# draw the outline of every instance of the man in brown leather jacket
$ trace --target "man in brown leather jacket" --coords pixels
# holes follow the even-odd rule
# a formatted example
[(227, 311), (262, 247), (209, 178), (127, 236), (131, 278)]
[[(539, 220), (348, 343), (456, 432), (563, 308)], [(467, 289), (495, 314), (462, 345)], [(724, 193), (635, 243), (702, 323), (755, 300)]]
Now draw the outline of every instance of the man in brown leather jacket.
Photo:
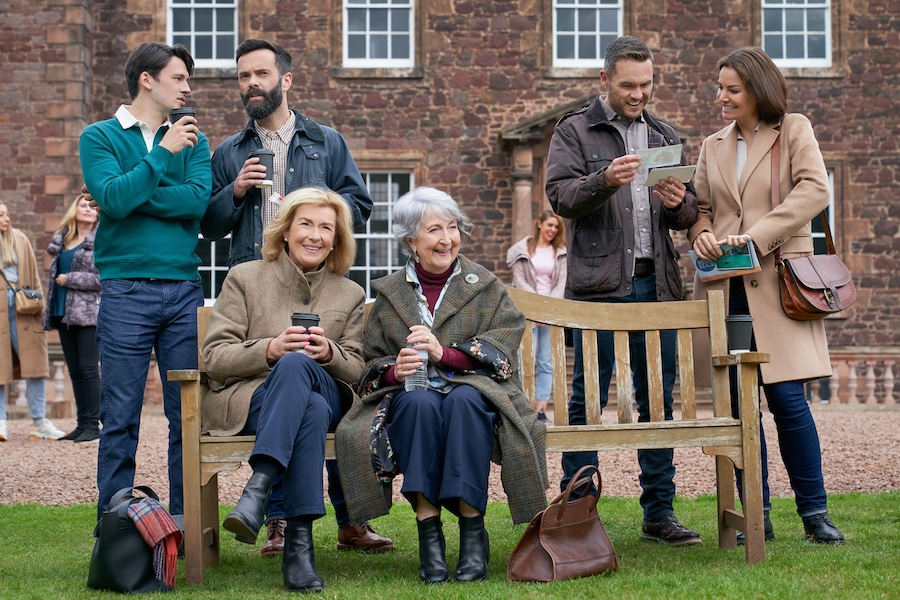
[[(556, 127), (549, 150), (546, 191), (554, 212), (567, 219), (568, 273), (565, 296), (569, 299), (600, 302), (632, 302), (681, 300), (682, 296), (677, 253), (669, 229), (686, 230), (699, 217), (694, 187), (669, 177), (650, 189), (644, 185), (648, 169), (642, 169), (638, 150), (679, 144), (676, 132), (645, 109), (653, 88), (653, 56), (648, 47), (634, 36), (623, 36), (608, 44), (600, 80), (607, 94), (596, 98), (590, 106), (562, 118)], [(673, 449), (638, 450), (641, 475), (643, 518), (641, 538), (677, 546), (701, 543), (699, 534), (682, 526), (675, 517), (672, 502), (675, 495)], [(650, 421), (644, 334), (632, 334), (630, 338), (634, 386), (640, 421)], [(585, 424), (584, 377), (580, 335), (576, 335), (573, 393), (569, 403), (569, 423)], [(672, 420), (672, 395), (676, 366), (675, 332), (662, 332), (663, 366), (666, 419)], [(612, 333), (599, 334), (601, 405), (605, 407), (614, 359)], [(597, 452), (563, 453), (563, 490), (579, 467), (597, 463)], [(688, 164), (682, 151), (681, 164)]]

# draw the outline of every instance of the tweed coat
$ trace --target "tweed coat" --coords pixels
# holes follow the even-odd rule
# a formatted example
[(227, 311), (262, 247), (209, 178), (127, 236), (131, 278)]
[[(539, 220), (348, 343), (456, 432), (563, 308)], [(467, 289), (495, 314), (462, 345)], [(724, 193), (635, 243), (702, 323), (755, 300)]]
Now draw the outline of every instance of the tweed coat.
[(201, 357), (211, 380), (210, 388), (202, 403), (201, 430), (214, 436), (238, 435), (246, 423), (252, 394), (272, 370), (266, 359), (266, 350), (270, 341), (290, 326), (292, 312), (312, 312), (320, 315), (320, 323), (331, 346), (333, 357), (330, 363), (320, 365), (336, 380), (346, 409), (351, 405), (355, 397), (354, 387), (363, 371), (362, 345), (365, 293), (358, 284), (323, 267), (314, 272), (304, 273), (292, 262), (285, 252), (277, 259), (246, 262), (230, 269), (211, 314), (208, 330), (201, 349)]
[[(98, 272), (93, 260), (95, 231), (90, 231), (74, 253), (70, 271), (66, 277), (66, 292), (65, 307), (62, 323), (72, 326), (96, 326), (99, 308), (101, 286)], [(43, 315), (42, 325), (45, 330), (52, 330), (50, 312), (54, 303), (57, 290), (56, 278), (59, 274), (58, 258), (65, 249), (63, 240), (68, 228), (55, 234), (47, 248), (48, 254), (53, 257), (50, 269), (47, 298)]]
[[(730, 234), (750, 234), (760, 256), (761, 271), (743, 277), (758, 350), (771, 354), (771, 362), (761, 365), (762, 382), (766, 384), (828, 377), (832, 374), (823, 320), (797, 321), (786, 316), (781, 307), (778, 276), (775, 270), (774, 250), (780, 247), (783, 258), (813, 254), (813, 242), (809, 222), (828, 205), (828, 177), (823, 159), (809, 119), (799, 114), (788, 114), (779, 125), (761, 123), (749, 151), (739, 187), (736, 172), (737, 126), (733, 123), (705, 139), (701, 148), (695, 183), (701, 216), (688, 233), (691, 244), (702, 231), (711, 231), (719, 240)], [(779, 188), (781, 203), (774, 211), (771, 204), (771, 149), (780, 134)], [(710, 289), (723, 289), (728, 299), (729, 279), (704, 283), (695, 277), (694, 298), (704, 298)]]
[[(459, 255), (461, 273), (452, 279), (435, 314), (432, 332), (443, 346), (465, 348), (475, 339), (500, 351), (501, 359), (474, 374), (439, 372), (448, 381), (475, 386), (496, 409), (499, 416), (492, 459), (502, 465), (501, 479), (508, 498), (512, 518), (515, 523), (528, 522), (534, 514), (545, 507), (548, 483), (544, 445), (545, 427), (524, 395), (518, 372), (517, 351), (524, 329), (524, 318), (509, 298), (504, 284), (491, 272)], [(385, 394), (403, 388), (392, 386), (370, 392), (355, 404), (341, 422), (336, 432), (338, 462), (351, 520), (361, 522), (387, 513), (390, 508), (390, 486), (380, 484), (374, 475), (369, 446), (370, 429), (378, 406)], [(375, 382), (380, 371), (393, 364), (413, 324), (422, 324), (414, 293), (403, 269), (372, 283), (378, 294), (367, 321), (365, 336), (367, 371), (363, 384)]]
[[(46, 334), (41, 325), (41, 314), (27, 315), (17, 314), (16, 318), (19, 358), (15, 359), (12, 349), (9, 325), (8, 303), (4, 301), (0, 310), (0, 385), (7, 385), (17, 379), (47, 377), (49, 373), (49, 365)], [(43, 291), (31, 242), (22, 231), (10, 228), (11, 233), (15, 236), (14, 244), (18, 262), (18, 282), (13, 287), (22, 288), (26, 287)], [(8, 291), (6, 281), (0, 282)], [(5, 291), (3, 297), (7, 298)]]

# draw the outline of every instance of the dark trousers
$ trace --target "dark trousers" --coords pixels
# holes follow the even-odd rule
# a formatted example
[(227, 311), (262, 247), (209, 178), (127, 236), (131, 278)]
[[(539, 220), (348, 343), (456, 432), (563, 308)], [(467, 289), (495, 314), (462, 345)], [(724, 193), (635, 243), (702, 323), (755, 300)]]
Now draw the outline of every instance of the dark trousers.
[[(763, 385), (767, 404), (775, 422), (781, 456), (794, 493), (798, 514), (803, 517), (825, 512), (827, 508), (827, 498), (822, 470), (820, 441), (801, 381), (787, 381)], [(729, 314), (750, 314), (742, 277), (731, 279), (729, 299)], [(765, 511), (771, 508), (768, 478), (768, 464), (767, 446), (760, 412), (760, 440), (763, 484), (763, 502)], [(736, 380), (736, 369), (731, 368), (731, 400), (733, 413), (738, 414), (738, 402)], [(742, 471), (735, 469), (738, 493), (742, 498)], [(757, 350), (754, 335), (751, 339), (751, 350)]]
[(474, 387), (461, 384), (445, 394), (430, 389), (396, 393), (392, 399), (387, 430), (399, 468), (403, 475), (402, 492), (416, 510), (416, 499), (419, 492), (431, 504), (446, 508), (458, 517), (460, 500), (483, 514), (486, 510), (491, 453), (493, 444), (495, 415), (494, 409)]
[(285, 518), (304, 516), (320, 517), (325, 514), (323, 495), (322, 468), (324, 463), (326, 434), (335, 429), (342, 415), (342, 402), (336, 382), (321, 366), (303, 353), (288, 353), (279, 360), (265, 381), (253, 394), (250, 410), (244, 432), (256, 434), (256, 440), (250, 461), (252, 467), (255, 457), (265, 456), (278, 462), (284, 469), (280, 477), (283, 494), (283, 514)]
[(70, 326), (62, 323), (60, 318), (54, 317), (51, 322), (58, 331), (60, 341), (72, 386), (76, 406), (77, 428), (91, 432), (99, 432), (100, 396), (99, 350), (96, 338), (96, 326)]
[[(638, 461), (641, 468), (640, 482), (642, 489), (640, 501), (644, 512), (644, 520), (651, 522), (659, 521), (664, 515), (673, 514), (673, 500), (675, 495), (673, 449), (656, 449), (652, 450), (638, 450)], [(641, 333), (631, 333), (629, 339), (635, 400), (638, 410), (638, 420), (644, 423), (650, 421), (645, 335)], [(582, 336), (580, 330), (573, 330), (574, 356), (572, 394), (568, 406), (570, 425), (586, 424), (584, 371), (582, 349)], [(661, 334), (665, 420), (673, 420), (673, 392), (677, 362), (676, 332), (664, 330)], [(598, 332), (601, 408), (605, 408), (608, 401), (608, 390), (615, 362), (614, 340), (612, 332)], [(562, 456), (563, 476), (559, 488), (563, 491), (580, 467), (587, 465), (598, 465), (597, 451), (564, 452)], [(603, 302), (615, 303), (656, 301), (655, 275), (644, 277), (633, 277), (632, 293), (628, 296), (604, 299)], [(619, 401), (630, 401), (620, 397)]]

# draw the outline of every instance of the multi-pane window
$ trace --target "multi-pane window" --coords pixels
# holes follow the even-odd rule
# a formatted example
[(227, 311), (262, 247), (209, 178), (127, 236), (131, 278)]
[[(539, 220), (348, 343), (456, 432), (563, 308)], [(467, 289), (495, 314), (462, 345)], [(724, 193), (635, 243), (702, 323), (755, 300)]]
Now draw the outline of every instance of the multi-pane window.
[[(827, 254), (827, 247), (822, 220), (818, 215), (811, 221), (811, 228), (814, 246), (814, 254)], [(835, 236), (834, 209), (834, 173), (833, 169), (828, 169), (829, 191), (829, 203), (826, 212), (827, 217), (833, 241)]]
[(228, 68), (234, 66), (234, 55), (238, 41), (237, 22), (238, 2), (234, 0), (168, 0), (169, 17), (167, 21), (168, 35), (171, 44), (180, 43), (189, 49), (197, 68)]
[(206, 305), (212, 305), (221, 288), (228, 271), (228, 256), (230, 248), (230, 234), (225, 238), (215, 241), (209, 241), (200, 237), (195, 251), (202, 261), (199, 270), (202, 282)]
[(829, 0), (762, 0), (762, 40), (764, 51), (781, 67), (793, 68), (808, 67), (832, 67), (831, 5)]
[(343, 0), (343, 66), (350, 68), (393, 68), (414, 66), (414, 0)]
[(553, 66), (563, 68), (601, 68), (607, 45), (616, 38), (622, 35), (623, 25), (623, 0), (553, 0)]
[(355, 263), (348, 275), (366, 290), (367, 297), (372, 298), (374, 294), (371, 288), (371, 281), (387, 275), (403, 267), (407, 261), (392, 233), (393, 217), (393, 205), (398, 198), (412, 189), (413, 177), (411, 172), (388, 172), (362, 171), (368, 189), (373, 200), (373, 208), (364, 232), (358, 231), (355, 236), (357, 243), (357, 254)]

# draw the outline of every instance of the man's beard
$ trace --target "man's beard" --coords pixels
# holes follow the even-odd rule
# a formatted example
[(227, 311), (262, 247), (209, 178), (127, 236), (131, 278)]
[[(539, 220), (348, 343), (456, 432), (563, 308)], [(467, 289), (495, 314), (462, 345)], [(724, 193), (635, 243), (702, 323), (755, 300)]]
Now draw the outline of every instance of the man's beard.
[[(280, 80), (271, 90), (251, 89), (247, 93), (241, 94), (241, 98), (246, 111), (250, 118), (257, 121), (266, 118), (275, 112), (282, 102), (283, 98), (283, 94)], [(253, 94), (253, 102), (251, 102), (251, 94)], [(256, 99), (262, 97), (262, 102)]]

